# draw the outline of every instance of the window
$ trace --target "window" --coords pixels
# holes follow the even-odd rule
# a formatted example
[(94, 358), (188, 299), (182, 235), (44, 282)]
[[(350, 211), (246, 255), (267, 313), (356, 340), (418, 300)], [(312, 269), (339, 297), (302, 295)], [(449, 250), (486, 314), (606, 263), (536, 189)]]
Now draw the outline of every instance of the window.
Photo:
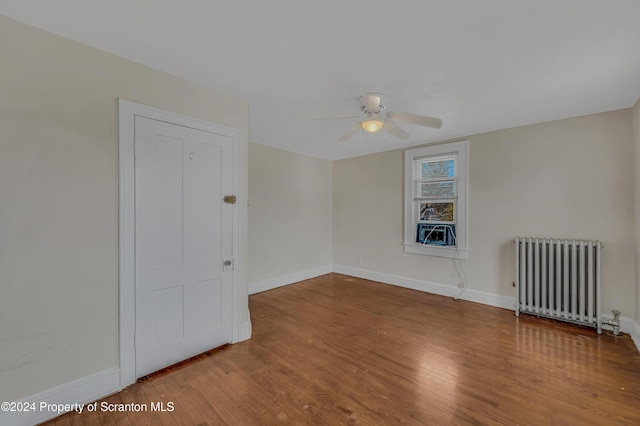
[(464, 259), (468, 259), (467, 234), (467, 193), (468, 141), (456, 142), (405, 150), (405, 223), (404, 252)]

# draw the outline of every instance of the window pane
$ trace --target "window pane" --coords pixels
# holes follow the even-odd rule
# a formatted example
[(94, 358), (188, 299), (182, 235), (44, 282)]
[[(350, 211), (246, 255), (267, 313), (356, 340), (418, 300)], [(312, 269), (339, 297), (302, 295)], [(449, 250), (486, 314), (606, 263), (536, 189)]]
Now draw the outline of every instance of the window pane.
[(421, 173), (422, 179), (450, 177), (454, 177), (455, 165), (455, 159), (447, 159), (445, 160), (440, 160), (426, 161), (422, 163), (421, 169)]
[(422, 244), (445, 246), (456, 246), (456, 232), (455, 225), (451, 224), (436, 224), (418, 223), (416, 237), (416, 242)]
[(421, 184), (421, 197), (438, 196), (455, 196), (455, 188), (454, 181), (452, 180), (450, 181), (440, 181), (424, 183)]
[(443, 202), (441, 203), (420, 203), (420, 211), (419, 220), (423, 221), (444, 222), (454, 222), (454, 202)]

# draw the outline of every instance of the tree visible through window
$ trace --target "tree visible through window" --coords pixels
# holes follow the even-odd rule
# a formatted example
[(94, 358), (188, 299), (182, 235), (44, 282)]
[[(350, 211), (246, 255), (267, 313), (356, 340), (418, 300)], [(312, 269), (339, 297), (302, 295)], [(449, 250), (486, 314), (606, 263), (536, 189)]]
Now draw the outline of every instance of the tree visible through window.
[(420, 203), (420, 221), (439, 222), (454, 222), (454, 214), (453, 203)]

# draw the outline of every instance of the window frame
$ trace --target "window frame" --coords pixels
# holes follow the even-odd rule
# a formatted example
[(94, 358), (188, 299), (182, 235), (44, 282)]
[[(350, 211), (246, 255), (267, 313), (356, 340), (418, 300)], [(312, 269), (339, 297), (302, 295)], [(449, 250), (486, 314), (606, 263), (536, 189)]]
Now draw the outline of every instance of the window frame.
[[(439, 144), (405, 150), (405, 174), (404, 183), (405, 187), (404, 208), (404, 252), (410, 253), (452, 258), (467, 259), (469, 254), (468, 245), (468, 162), (469, 140), (459, 141)], [(420, 177), (420, 171), (416, 161), (429, 157), (444, 157), (448, 155), (456, 155), (456, 174), (455, 181), (457, 196), (454, 201), (454, 222), (456, 229), (456, 246), (443, 246), (418, 244), (415, 240), (417, 225), (420, 221), (419, 214), (414, 207), (416, 202), (419, 204), (420, 194), (418, 190), (419, 186), (417, 181)]]

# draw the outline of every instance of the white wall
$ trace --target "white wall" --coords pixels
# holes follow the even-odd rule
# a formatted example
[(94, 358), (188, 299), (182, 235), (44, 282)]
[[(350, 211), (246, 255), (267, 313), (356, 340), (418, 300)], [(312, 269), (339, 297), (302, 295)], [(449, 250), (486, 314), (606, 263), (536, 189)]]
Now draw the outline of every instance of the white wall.
[[(0, 17), (0, 169), (0, 401), (15, 400), (118, 365), (118, 228), (117, 97), (124, 98), (240, 129), (242, 135), (240, 201), (246, 202), (248, 104), (226, 95), (4, 18)], [(246, 248), (246, 207), (241, 212), (241, 240)], [(241, 275), (242, 292), (246, 301), (246, 275)], [(247, 308), (242, 313), (243, 321), (249, 321)]]
[[(603, 310), (620, 309), (625, 317), (635, 316), (635, 251), (633, 201), (634, 195), (631, 109), (617, 111), (486, 133), (465, 138), (470, 140), (469, 235), (470, 258), (462, 263), (470, 289), (501, 296), (514, 297), (512, 283), (515, 274), (512, 239), (517, 236), (598, 239), (604, 242), (603, 278), (604, 282)], [(456, 287), (459, 280), (453, 259), (402, 253), (403, 187), (403, 150), (386, 152), (334, 162), (333, 261), (335, 267), (343, 266)]]
[(249, 147), (249, 275), (249, 292), (253, 293), (330, 272), (331, 268), (332, 224), (332, 162), (252, 143)]

